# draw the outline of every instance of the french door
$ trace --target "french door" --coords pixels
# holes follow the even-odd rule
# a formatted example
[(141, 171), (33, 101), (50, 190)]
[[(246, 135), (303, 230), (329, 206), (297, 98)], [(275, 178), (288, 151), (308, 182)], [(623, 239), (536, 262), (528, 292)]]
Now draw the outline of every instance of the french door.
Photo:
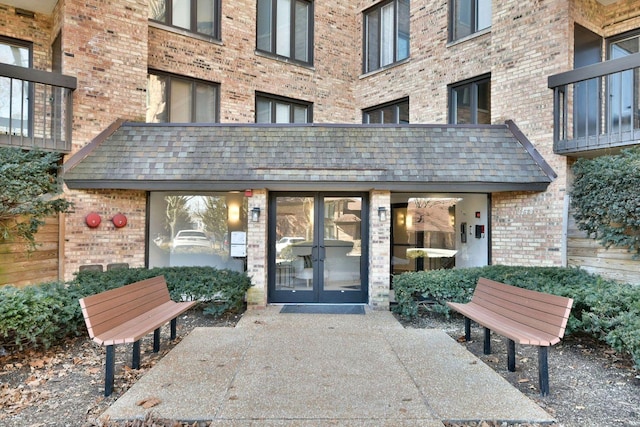
[(365, 193), (339, 193), (315, 192), (311, 193), (272, 193), (270, 197), (269, 214), (269, 280), (268, 287), (270, 303), (363, 303), (367, 301), (367, 263), (368, 201)]

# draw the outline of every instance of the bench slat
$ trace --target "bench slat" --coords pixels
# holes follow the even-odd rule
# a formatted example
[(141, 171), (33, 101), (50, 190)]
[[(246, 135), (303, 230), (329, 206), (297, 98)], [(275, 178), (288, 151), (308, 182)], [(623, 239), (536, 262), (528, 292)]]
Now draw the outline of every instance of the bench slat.
[(478, 284), (481, 285), (477, 290), (479, 294), (488, 294), (506, 300), (514, 302), (523, 301), (523, 297), (527, 302), (527, 306), (543, 312), (562, 317), (568, 317), (568, 311), (567, 307), (568, 299), (564, 297), (548, 294), (516, 287), (489, 280), (481, 277)]
[(144, 314), (119, 325), (108, 331), (95, 337), (93, 340), (99, 344), (106, 345), (129, 343), (137, 341), (161, 326), (168, 323), (172, 319), (178, 316), (192, 307), (197, 302), (177, 302), (169, 301)]
[[(567, 318), (552, 315), (532, 309), (524, 305), (502, 301), (482, 299), (482, 307), (486, 308), (489, 312), (493, 312), (519, 323), (542, 332), (558, 336), (562, 336), (566, 326)], [(473, 303), (478, 304), (475, 300)]]

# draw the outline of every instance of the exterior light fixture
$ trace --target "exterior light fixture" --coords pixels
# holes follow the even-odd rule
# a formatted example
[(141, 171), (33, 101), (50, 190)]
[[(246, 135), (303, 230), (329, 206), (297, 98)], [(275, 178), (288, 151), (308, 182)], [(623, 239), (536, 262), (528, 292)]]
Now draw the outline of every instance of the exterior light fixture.
[(252, 222), (258, 222), (259, 220), (261, 210), (260, 207), (253, 207), (251, 211), (251, 218)]
[(379, 221), (381, 222), (385, 222), (387, 219), (387, 211), (386, 207), (379, 207), (378, 209), (378, 213)]

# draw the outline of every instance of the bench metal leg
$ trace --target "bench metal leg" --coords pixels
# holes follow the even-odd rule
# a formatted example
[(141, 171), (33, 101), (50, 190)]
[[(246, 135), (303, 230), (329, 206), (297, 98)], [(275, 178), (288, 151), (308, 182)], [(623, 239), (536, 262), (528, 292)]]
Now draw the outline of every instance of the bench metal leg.
[(113, 391), (114, 380), (115, 360), (115, 345), (108, 345), (106, 348), (106, 356), (105, 379), (105, 387), (104, 396), (107, 397), (111, 395)]
[(136, 370), (140, 368), (140, 341), (138, 340), (133, 343), (132, 360), (132, 368)]
[(485, 327), (484, 330), (484, 354), (486, 355), (491, 354), (491, 350), (490, 329)]
[(159, 352), (160, 346), (160, 328), (158, 328), (154, 330), (154, 334), (153, 351), (155, 353)]
[(466, 317), (464, 317), (465, 337), (465, 341), (467, 342), (471, 341), (471, 319)]
[(516, 368), (515, 353), (515, 343), (512, 339), (508, 339), (507, 343), (508, 361), (508, 371), (511, 372), (515, 372)]
[(548, 347), (544, 346), (538, 346), (538, 359), (539, 381), (539, 385), (541, 396), (547, 396), (549, 393), (549, 384), (548, 361)]
[(177, 322), (177, 318), (175, 318), (171, 320), (170, 325), (170, 338), (171, 340), (175, 340), (177, 335), (176, 330)]

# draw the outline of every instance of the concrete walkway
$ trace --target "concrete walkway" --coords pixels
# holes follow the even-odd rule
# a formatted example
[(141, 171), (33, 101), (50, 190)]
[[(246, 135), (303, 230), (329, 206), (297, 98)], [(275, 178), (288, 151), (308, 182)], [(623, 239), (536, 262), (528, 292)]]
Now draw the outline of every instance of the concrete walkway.
[[(190, 422), (209, 421), (212, 425), (239, 426), (256, 425), (265, 426), (442, 426), (442, 421), (469, 421), (490, 420), (547, 423), (555, 421), (546, 412), (443, 332), (438, 330), (404, 329), (389, 312), (367, 311), (365, 315), (281, 314), (279, 306), (271, 306), (264, 310), (247, 312), (235, 328), (196, 328), (106, 411), (103, 416), (115, 420), (142, 418), (150, 411), (157, 417)], [(146, 411), (136, 402), (155, 397), (161, 402)]]

